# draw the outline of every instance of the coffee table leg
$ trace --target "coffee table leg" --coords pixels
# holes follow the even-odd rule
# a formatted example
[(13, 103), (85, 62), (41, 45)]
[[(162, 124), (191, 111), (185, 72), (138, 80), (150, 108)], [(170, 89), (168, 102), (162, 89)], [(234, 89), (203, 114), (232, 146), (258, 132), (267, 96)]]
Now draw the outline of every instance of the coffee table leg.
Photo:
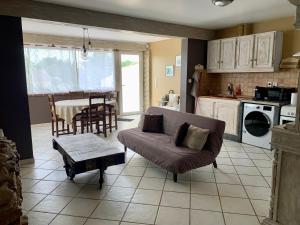
[(102, 186), (104, 182), (104, 168), (100, 168), (100, 176), (99, 181), (100, 189), (102, 189)]
[(75, 177), (75, 173), (73, 168), (68, 164), (66, 159), (67, 158), (63, 157), (64, 163), (65, 164), (64, 167), (67, 175), (72, 182), (74, 178)]

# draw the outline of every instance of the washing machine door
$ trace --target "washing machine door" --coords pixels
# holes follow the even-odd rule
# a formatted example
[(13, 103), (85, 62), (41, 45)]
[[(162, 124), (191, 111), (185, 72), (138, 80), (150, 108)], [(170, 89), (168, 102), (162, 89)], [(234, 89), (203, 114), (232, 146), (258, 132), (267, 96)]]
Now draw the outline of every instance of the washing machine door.
[(245, 128), (247, 131), (247, 132), (256, 137), (261, 137), (265, 135), (269, 132), (269, 130), (271, 127), (271, 122), (269, 117), (265, 113), (257, 111), (252, 111), (254, 112), (250, 112), (245, 118), (244, 123)]

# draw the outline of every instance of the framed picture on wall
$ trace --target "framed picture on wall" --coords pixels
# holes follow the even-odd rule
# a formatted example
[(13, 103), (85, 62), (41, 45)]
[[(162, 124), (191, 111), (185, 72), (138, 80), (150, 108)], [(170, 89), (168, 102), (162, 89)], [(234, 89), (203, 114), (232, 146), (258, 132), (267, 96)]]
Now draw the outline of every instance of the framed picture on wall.
[(168, 77), (173, 77), (174, 75), (174, 66), (172, 65), (167, 65), (165, 69), (165, 75)]
[(181, 67), (181, 56), (176, 56), (176, 67)]

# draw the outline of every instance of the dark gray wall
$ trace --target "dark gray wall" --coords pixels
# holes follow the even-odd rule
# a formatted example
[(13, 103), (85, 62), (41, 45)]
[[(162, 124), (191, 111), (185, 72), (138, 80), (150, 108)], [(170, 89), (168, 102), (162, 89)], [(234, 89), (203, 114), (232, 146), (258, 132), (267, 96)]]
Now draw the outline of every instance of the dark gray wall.
[(0, 126), (4, 131), (5, 136), (15, 142), (19, 153), (20, 153), (21, 159), (28, 159), (33, 157), (29, 111), (28, 103), (24, 57), (21, 18), (16, 17), (0, 16), (0, 26), (2, 31), (0, 37), (0, 94), (0, 100), (1, 104), (0, 109)]
[(189, 78), (190, 80), (195, 70), (194, 69), (195, 65), (200, 64), (204, 65), (206, 68), (207, 52), (207, 41), (195, 39), (182, 39), (181, 60), (181, 80), (180, 103), (180, 111), (185, 112), (194, 113), (194, 100), (195, 100), (193, 96), (191, 96), (192, 83), (189, 82)]

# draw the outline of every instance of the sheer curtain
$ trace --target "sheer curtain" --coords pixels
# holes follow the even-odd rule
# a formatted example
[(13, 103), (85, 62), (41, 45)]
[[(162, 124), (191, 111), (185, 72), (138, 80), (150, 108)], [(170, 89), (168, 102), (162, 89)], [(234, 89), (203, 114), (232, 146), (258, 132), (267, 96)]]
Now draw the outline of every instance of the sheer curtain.
[(27, 83), (29, 93), (45, 93), (66, 92), (77, 89), (77, 79), (76, 72), (77, 74), (76, 63), (75, 50), (71, 49), (65, 49), (35, 48), (31, 47), (29, 48), (25, 48), (25, 55)]
[(86, 61), (82, 59), (80, 50), (70, 49), (51, 48), (29, 47), (24, 48), (26, 68), (26, 73), (28, 92), (29, 94), (60, 93), (79, 90), (89, 91), (88, 90), (108, 91), (115, 90), (115, 72), (114, 53), (111, 51), (89, 51)]
[(112, 51), (89, 51), (87, 57), (84, 61), (81, 56), (81, 51), (76, 52), (77, 57), (78, 73), (78, 81), (79, 89), (86, 90), (111, 91), (115, 89), (115, 70), (114, 55)]

